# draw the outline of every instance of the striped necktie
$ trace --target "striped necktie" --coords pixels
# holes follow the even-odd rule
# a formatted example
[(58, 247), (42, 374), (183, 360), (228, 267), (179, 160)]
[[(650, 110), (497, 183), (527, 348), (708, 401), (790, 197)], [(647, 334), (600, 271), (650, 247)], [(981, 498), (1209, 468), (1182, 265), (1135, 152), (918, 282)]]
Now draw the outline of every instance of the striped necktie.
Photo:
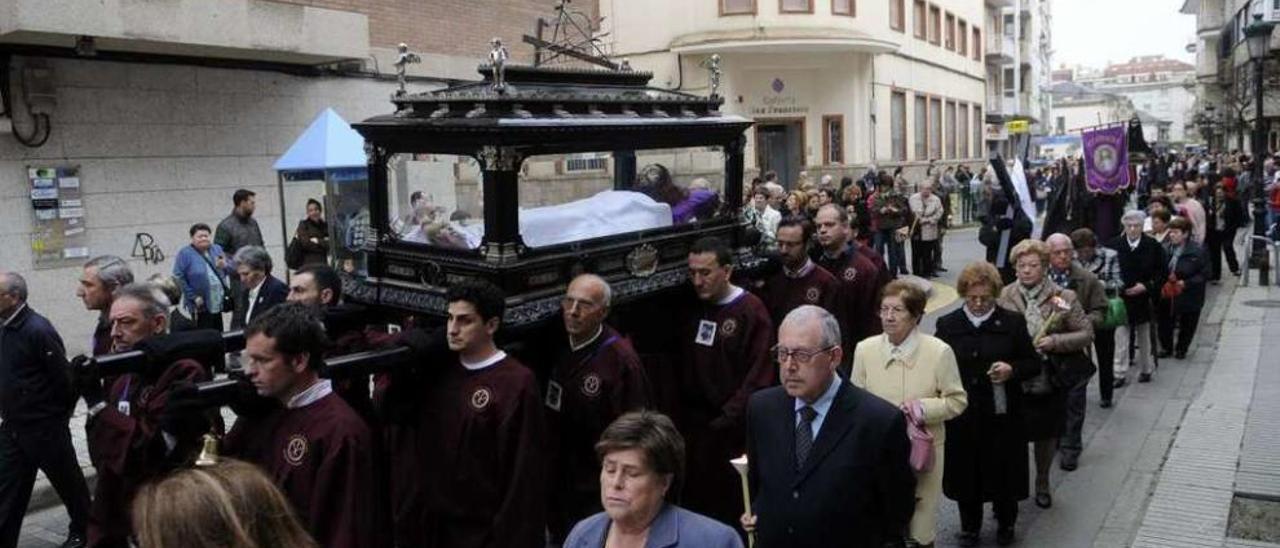
[(796, 427), (795, 444), (795, 452), (797, 469), (803, 467), (812, 447), (814, 440), (814, 435), (812, 427), (817, 414), (816, 410), (809, 406), (804, 406), (798, 412), (800, 415), (800, 419)]

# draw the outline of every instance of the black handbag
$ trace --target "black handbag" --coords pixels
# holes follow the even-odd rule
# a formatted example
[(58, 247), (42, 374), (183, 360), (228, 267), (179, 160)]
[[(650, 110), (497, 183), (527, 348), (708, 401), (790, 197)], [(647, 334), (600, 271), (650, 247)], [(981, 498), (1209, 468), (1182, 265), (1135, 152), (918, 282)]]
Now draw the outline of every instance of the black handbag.
[(999, 245), (1000, 235), (1000, 230), (996, 227), (994, 223), (984, 223), (979, 227), (978, 237), (980, 244), (989, 248)]
[(226, 283), (217, 268), (210, 259), (196, 250), (198, 256), (200, 256), (209, 267), (215, 273), (218, 280), (223, 289), (223, 294), (221, 312), (234, 312), (236, 307), (234, 298), (230, 289)]
[(1041, 368), (1038, 374), (1021, 382), (1021, 387), (1024, 394), (1036, 396), (1042, 396), (1052, 393), (1055, 389), (1052, 380), (1052, 373), (1053, 365), (1050, 360), (1044, 360)]
[(285, 257), (286, 266), (291, 269), (296, 270), (302, 267), (305, 259), (304, 251), (300, 240), (295, 236), (290, 242), (286, 248)]
[(1049, 354), (1049, 360), (1053, 362), (1054, 370), (1050, 379), (1055, 388), (1066, 391), (1074, 388), (1087, 381), (1093, 376), (1097, 369), (1087, 353), (1083, 351), (1061, 354)]

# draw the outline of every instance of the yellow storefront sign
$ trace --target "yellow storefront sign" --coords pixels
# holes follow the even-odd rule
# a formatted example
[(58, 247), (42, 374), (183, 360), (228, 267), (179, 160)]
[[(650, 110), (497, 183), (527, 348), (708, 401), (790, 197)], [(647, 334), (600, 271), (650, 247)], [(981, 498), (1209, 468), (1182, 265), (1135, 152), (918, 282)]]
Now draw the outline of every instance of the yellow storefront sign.
[(1014, 134), (1028, 133), (1030, 130), (1030, 122), (1026, 120), (1012, 120), (1007, 122), (1006, 123), (1006, 127), (1009, 133)]

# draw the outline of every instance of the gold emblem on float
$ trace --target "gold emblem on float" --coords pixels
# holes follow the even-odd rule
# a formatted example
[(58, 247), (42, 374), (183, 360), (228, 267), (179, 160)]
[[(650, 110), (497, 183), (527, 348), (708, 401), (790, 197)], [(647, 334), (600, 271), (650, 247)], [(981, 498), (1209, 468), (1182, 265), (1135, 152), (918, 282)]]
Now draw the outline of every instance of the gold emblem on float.
[(627, 267), (630, 274), (636, 277), (642, 278), (650, 276), (656, 272), (659, 257), (658, 252), (654, 247), (646, 243), (638, 246), (628, 253), (626, 260)]

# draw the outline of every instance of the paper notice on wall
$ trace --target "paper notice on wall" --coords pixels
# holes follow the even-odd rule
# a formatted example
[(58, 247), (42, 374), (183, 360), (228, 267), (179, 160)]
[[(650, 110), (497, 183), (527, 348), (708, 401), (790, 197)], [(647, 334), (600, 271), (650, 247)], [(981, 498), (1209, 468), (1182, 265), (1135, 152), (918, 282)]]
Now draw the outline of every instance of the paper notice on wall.
[(34, 221), (31, 231), (31, 246), (35, 269), (52, 268), (80, 264), (90, 253), (85, 219), (86, 215), (78, 166), (58, 167), (28, 167), (29, 188), (34, 216)]

